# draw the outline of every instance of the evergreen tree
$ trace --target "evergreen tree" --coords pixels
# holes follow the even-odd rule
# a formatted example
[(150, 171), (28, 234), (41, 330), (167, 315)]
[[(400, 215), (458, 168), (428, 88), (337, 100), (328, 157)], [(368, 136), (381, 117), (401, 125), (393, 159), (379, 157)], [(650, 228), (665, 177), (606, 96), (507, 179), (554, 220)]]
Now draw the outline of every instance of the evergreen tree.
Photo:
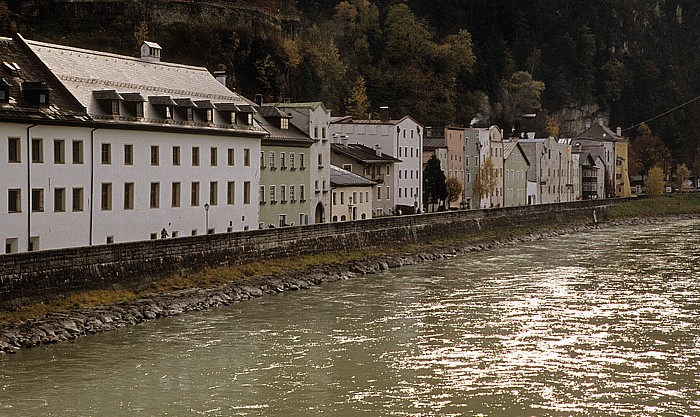
[(440, 162), (434, 154), (433, 154), (426, 164), (423, 174), (423, 201), (432, 205), (433, 205), (433, 210), (435, 204), (445, 200), (448, 195), (445, 176), (440, 166)]

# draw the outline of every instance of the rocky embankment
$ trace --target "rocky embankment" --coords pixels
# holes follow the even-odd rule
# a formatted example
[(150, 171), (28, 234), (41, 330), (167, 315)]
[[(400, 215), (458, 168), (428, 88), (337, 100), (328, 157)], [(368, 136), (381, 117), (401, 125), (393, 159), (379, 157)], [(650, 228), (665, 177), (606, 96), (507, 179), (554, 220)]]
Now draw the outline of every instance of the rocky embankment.
[[(559, 230), (498, 239), (492, 239), (460, 245), (440, 246), (427, 246), (416, 252), (374, 257), (331, 265), (312, 271), (302, 271), (283, 276), (266, 276), (238, 281), (220, 287), (201, 289), (191, 289), (150, 295), (134, 302), (100, 306), (53, 314), (19, 324), (0, 326), (0, 354), (14, 353), (18, 350), (72, 340), (82, 336), (116, 329), (154, 319), (178, 315), (189, 312), (205, 310), (275, 293), (300, 290), (325, 283), (353, 278), (358, 275), (372, 274), (391, 269), (471, 252), (478, 252), (504, 246), (588, 230), (595, 226), (578, 226)], [(632, 219), (614, 222), (610, 224), (625, 224), (656, 221), (645, 219)]]

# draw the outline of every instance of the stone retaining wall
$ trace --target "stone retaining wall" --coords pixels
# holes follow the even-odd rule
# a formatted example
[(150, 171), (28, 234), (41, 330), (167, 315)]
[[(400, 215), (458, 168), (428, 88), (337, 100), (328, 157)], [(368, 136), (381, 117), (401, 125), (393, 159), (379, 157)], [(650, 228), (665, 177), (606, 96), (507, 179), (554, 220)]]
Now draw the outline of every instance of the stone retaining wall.
[(479, 231), (510, 232), (538, 226), (553, 226), (593, 223), (593, 210), (601, 221), (608, 207), (623, 200), (600, 200), (592, 201), (483, 210), (455, 211), (407, 216), (389, 217), (367, 220), (178, 238), (12, 254), (0, 255), (0, 305), (7, 307), (59, 298), (71, 293), (90, 290), (140, 288), (155, 280), (175, 273), (199, 270), (206, 267), (239, 264), (256, 260), (329, 252), (340, 252), (414, 243), (429, 243), (435, 240), (462, 237)]

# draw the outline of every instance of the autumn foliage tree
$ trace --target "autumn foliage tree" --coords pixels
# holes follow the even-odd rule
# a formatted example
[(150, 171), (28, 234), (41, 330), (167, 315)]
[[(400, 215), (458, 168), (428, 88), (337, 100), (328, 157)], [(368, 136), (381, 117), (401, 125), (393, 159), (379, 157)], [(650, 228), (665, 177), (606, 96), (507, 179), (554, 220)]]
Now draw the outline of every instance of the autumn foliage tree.
[(672, 157), (669, 149), (658, 136), (654, 135), (647, 125), (643, 123), (638, 127), (637, 131), (639, 135), (630, 143), (629, 154), (630, 161), (629, 166), (630, 174), (645, 177), (652, 168), (656, 166), (669, 169), (671, 165), (671, 161)]
[(463, 182), (459, 179), (455, 177), (451, 177), (446, 180), (447, 199), (446, 197), (447, 203), (447, 208), (450, 209), (450, 203), (458, 201), (462, 194), (463, 190)]
[(658, 196), (664, 193), (665, 185), (665, 176), (663, 170), (658, 166), (653, 166), (649, 171), (645, 183), (646, 193), (652, 196)]
[(474, 195), (478, 196), (480, 198), (484, 198), (490, 196), (497, 186), (497, 174), (491, 157), (489, 156), (479, 168), (473, 186)]

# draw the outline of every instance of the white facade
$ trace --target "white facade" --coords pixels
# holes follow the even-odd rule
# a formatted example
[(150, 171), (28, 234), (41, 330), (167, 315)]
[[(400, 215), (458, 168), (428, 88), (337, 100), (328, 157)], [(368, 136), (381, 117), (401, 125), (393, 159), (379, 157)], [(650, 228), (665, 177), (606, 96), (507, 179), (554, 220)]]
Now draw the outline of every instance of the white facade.
[[(252, 119), (253, 109), (249, 102), (224, 87), (203, 68), (184, 66), (18, 39), (12, 41), (24, 43), (21, 53), (32, 55), (28, 61), (40, 60), (56, 78), (49, 77), (44, 67), (24, 68), (24, 76), (43, 77), (52, 86), (44, 104), (31, 107), (19, 86), (9, 85), (12, 106), (24, 105), (21, 111), (40, 115), (32, 125), (2, 115), (0, 142), (0, 189), (5, 196), (0, 201), (0, 238), (9, 252), (93, 245), (210, 233), (220, 233), (257, 228), (260, 140), (266, 134)], [(60, 81), (67, 91), (56, 87)]]
[(415, 209), (422, 206), (422, 167), (423, 127), (410, 117), (407, 116), (399, 120), (354, 120), (348, 117), (335, 119), (331, 124), (331, 132), (334, 136), (334, 140), (342, 136), (346, 137), (349, 143), (359, 143), (371, 148), (380, 145), (382, 153), (401, 160), (394, 165), (394, 169), (397, 175), (391, 176), (393, 197), (397, 208), (402, 209), (410, 208)]

